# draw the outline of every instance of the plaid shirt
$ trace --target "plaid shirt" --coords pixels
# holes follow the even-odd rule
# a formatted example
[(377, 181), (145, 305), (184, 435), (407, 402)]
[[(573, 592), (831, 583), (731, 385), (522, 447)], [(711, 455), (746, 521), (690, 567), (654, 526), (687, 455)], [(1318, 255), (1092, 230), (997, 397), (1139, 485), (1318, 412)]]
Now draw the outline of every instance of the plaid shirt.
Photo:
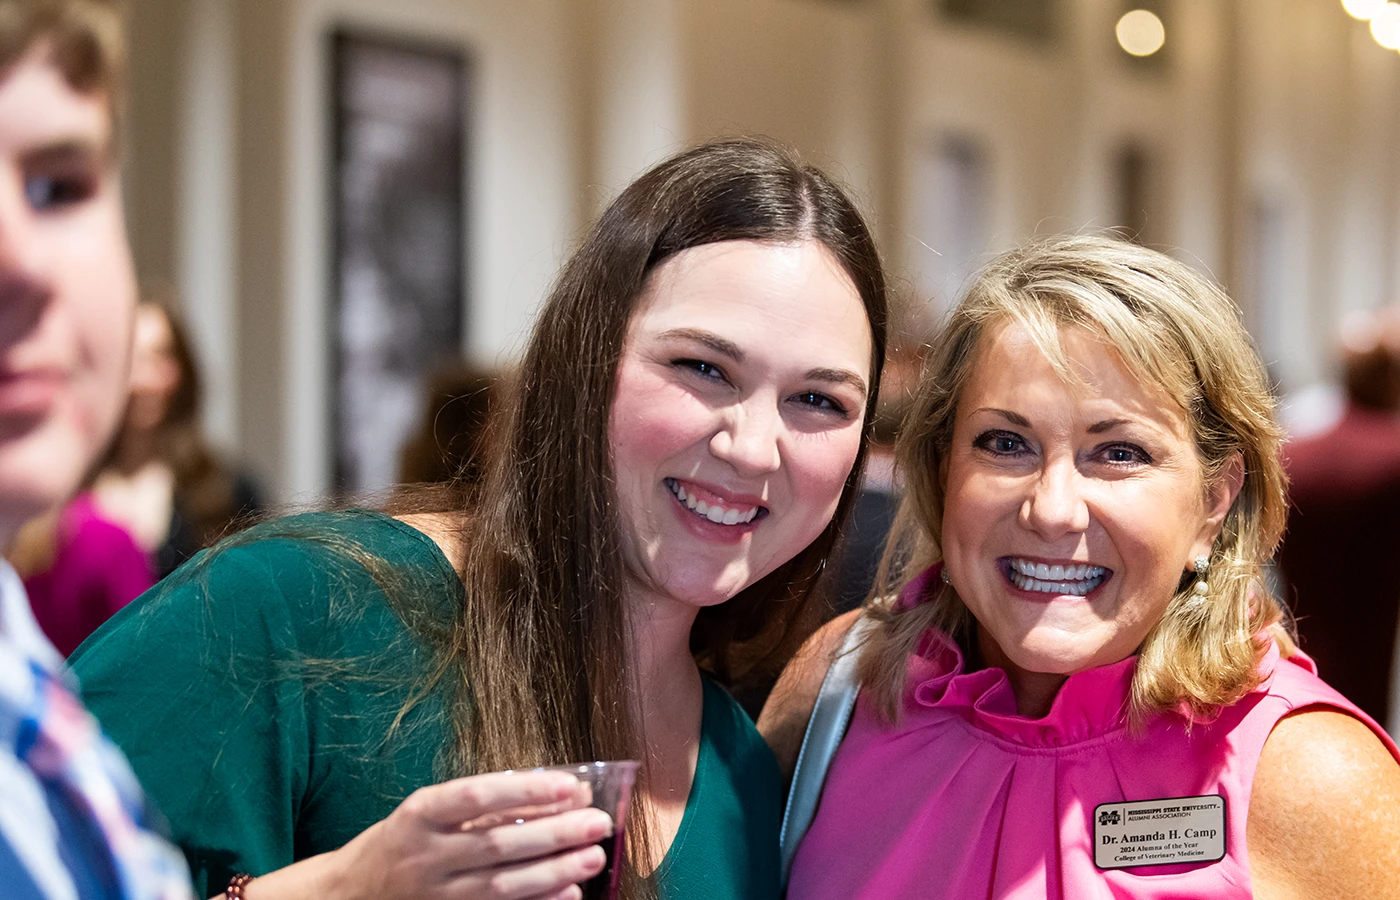
[(61, 659), (36, 626), (23, 588), (12, 568), (0, 561), (0, 897), (13, 900), (190, 900), (193, 896), (186, 865), (180, 853), (152, 830), (150, 809), (126, 761), (79, 702)]

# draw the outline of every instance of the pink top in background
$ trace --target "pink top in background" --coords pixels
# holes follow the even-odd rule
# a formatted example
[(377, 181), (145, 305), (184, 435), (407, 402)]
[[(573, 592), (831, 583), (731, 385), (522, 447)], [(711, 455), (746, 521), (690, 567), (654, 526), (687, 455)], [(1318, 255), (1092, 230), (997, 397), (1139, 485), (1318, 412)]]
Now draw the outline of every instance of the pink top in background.
[[(1378, 725), (1319, 679), (1306, 655), (1283, 661), (1272, 644), (1264, 664), (1265, 682), (1213, 722), (1194, 724), (1188, 733), (1180, 716), (1157, 715), (1139, 736), (1128, 734), (1123, 715), (1136, 658), (1070, 676), (1046, 717), (1034, 720), (1019, 716), (1007, 677), (1000, 668), (964, 673), (962, 653), (947, 636), (932, 632), (908, 665), (908, 684), (900, 726), (890, 729), (879, 723), (865, 693), (860, 694), (849, 731), (834, 759), (815, 819), (795, 859), (788, 896), (792, 900), (861, 900), (1005, 898), (1016, 900), (1094, 900), (1098, 898), (1250, 898), (1252, 894), (1245, 838), (1252, 780), (1261, 749), (1275, 723), (1290, 711), (1311, 706), (1341, 710), (1365, 721), (1399, 760), (1400, 752)], [(1094, 809), (1101, 804), (1206, 795), (1224, 797), (1225, 857), (1217, 861), (1100, 870), (1094, 863)], [(927, 572), (906, 589), (905, 600), (925, 597)]]
[(124, 528), (102, 517), (90, 494), (82, 494), (69, 503), (59, 515), (56, 537), (56, 554), (51, 568), (23, 580), (37, 622), (55, 647), (66, 657), (105, 620), (156, 582), (151, 561)]

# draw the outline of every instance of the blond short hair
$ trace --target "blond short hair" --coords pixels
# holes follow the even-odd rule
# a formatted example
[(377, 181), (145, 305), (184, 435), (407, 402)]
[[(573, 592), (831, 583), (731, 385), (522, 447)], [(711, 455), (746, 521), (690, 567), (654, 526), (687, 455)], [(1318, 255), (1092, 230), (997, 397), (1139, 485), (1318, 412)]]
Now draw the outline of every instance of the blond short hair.
[(86, 94), (107, 94), (114, 125), (118, 122), (126, 69), (125, 8), (124, 0), (0, 0), (0, 71), (6, 71), (15, 64), (41, 40), (49, 40), (52, 61), (75, 91)]
[[(1164, 615), (1143, 642), (1131, 690), (1130, 715), (1137, 724), (1154, 711), (1177, 710), (1193, 718), (1208, 718), (1258, 685), (1264, 631), (1273, 631), (1287, 655), (1294, 650), (1283, 607), (1265, 588), (1262, 568), (1276, 550), (1286, 519), (1286, 479), (1279, 454), (1282, 436), (1265, 370), (1241, 322), (1238, 309), (1217, 285), (1167, 255), (1111, 237), (1077, 236), (1042, 240), (1000, 255), (981, 271), (945, 323), (933, 346), (896, 452), (907, 484), (906, 497), (884, 562), (881, 594), (886, 596), (919, 569), (940, 560), (944, 498), (940, 472), (950, 450), (956, 409), (984, 336), (1005, 322), (1021, 324), (1060, 374), (1073, 379), (1061, 342), (1062, 330), (1078, 327), (1093, 332), (1120, 355), (1128, 369), (1178, 403), (1187, 420), (1206, 484), (1220, 478), (1237, 453), (1244, 463), (1244, 484), (1227, 514), (1210, 556), (1211, 601), (1204, 609), (1186, 602), (1193, 579), (1185, 574)], [(903, 610), (871, 605), (883, 624), (862, 652), (863, 679), (888, 720), (897, 718), (907, 658), (931, 626), (963, 638), (972, 624), (970, 614), (952, 587), (943, 587), (926, 603)]]

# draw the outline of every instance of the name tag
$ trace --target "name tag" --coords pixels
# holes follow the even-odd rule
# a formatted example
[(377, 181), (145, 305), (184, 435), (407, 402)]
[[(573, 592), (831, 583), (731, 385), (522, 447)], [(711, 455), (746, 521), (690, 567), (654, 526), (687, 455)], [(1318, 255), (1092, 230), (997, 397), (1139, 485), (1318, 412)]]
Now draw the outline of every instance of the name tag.
[(1225, 856), (1226, 836), (1225, 802), (1221, 795), (1206, 795), (1155, 800), (1101, 804), (1094, 809), (1094, 833), (1095, 865), (1101, 869), (1110, 869), (1218, 861)]

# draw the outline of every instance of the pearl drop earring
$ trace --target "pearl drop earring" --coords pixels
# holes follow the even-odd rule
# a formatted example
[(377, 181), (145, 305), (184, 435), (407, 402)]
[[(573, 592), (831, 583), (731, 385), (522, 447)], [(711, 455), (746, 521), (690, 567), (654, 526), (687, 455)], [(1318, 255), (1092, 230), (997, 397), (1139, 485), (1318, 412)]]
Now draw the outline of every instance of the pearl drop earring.
[(1187, 607), (1193, 611), (1203, 609), (1209, 604), (1209, 585), (1206, 577), (1209, 566), (1209, 558), (1202, 555), (1195, 558), (1193, 567), (1198, 579), (1193, 585), (1191, 595), (1186, 602)]

